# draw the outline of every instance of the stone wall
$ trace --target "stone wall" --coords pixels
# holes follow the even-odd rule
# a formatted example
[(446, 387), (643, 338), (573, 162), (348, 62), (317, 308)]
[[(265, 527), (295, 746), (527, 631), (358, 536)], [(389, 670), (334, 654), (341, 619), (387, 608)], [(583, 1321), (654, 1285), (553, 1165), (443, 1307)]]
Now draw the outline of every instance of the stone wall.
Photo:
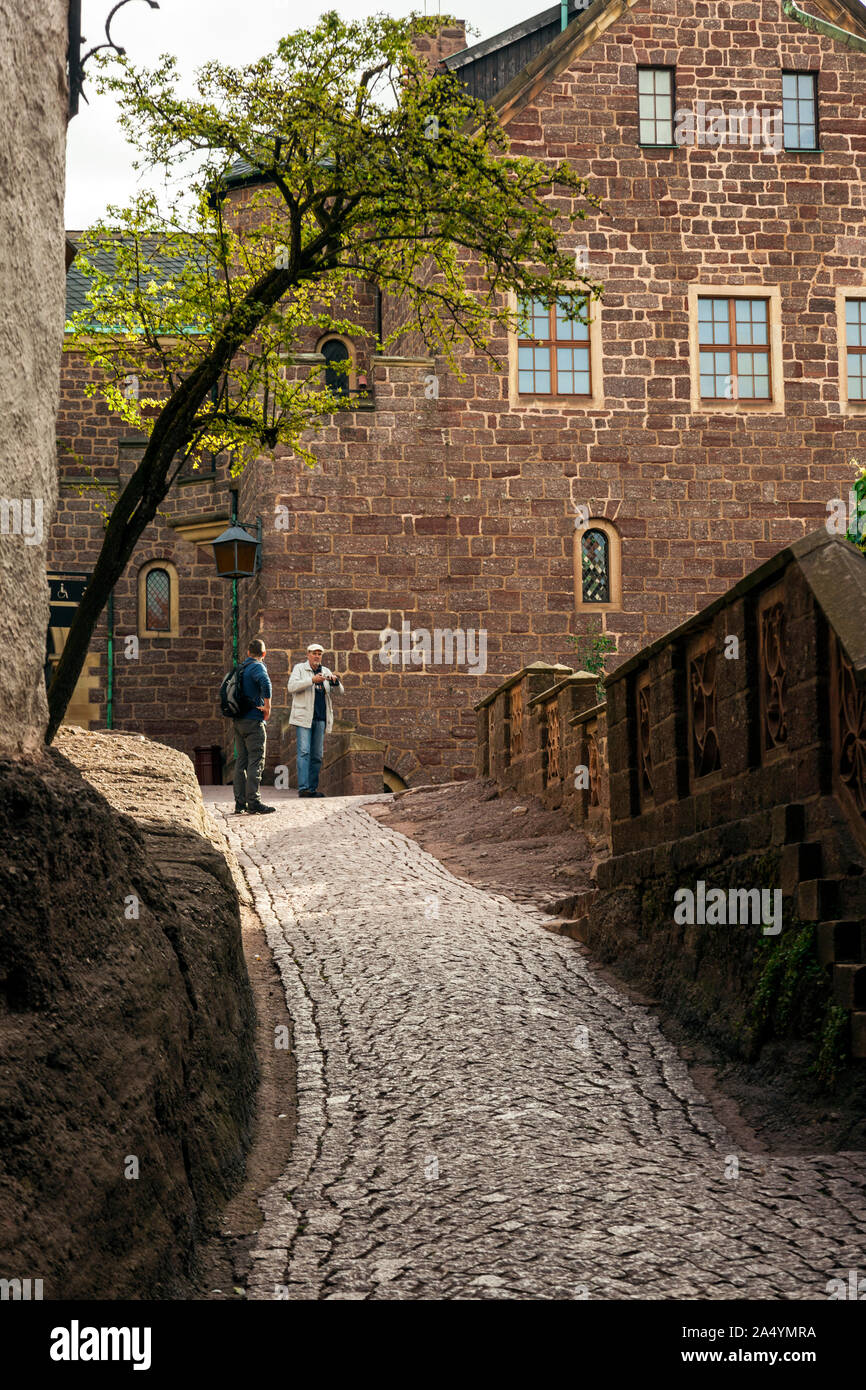
[[(309, 438), (317, 461), (312, 470), (284, 451), (250, 463), (241, 482), (241, 517), (264, 520), (264, 570), (241, 588), (241, 628), (266, 637), (279, 707), (288, 670), (315, 637), (346, 681), (341, 714), (361, 733), (387, 744), (394, 762), (412, 763), (405, 780), (439, 781), (473, 774), (471, 706), (534, 658), (569, 663), (573, 637), (599, 624), (618, 643), (607, 669), (657, 639), (826, 517), (829, 500), (849, 495), (853, 458), (866, 456), (865, 408), (844, 400), (838, 295), (866, 288), (866, 241), (860, 193), (866, 156), (866, 58), (785, 18), (777, 0), (737, 0), (718, 16), (699, 0), (639, 1), (528, 102), (503, 112), (513, 152), (570, 159), (605, 205), (573, 228), (561, 219), (561, 245), (586, 252), (605, 293), (593, 310), (599, 341), (598, 397), (592, 401), (523, 398), (514, 389), (515, 343), (502, 335), (492, 342), (497, 362), (466, 348), (459, 353), (460, 376), (429, 356), (414, 332), (377, 352), (377, 299), (371, 286), (361, 293), (357, 368), (369, 379), (366, 398), (354, 397)], [(819, 70), (822, 151), (810, 154), (700, 145), (648, 150), (637, 142), (637, 64), (676, 64), (678, 106), (779, 104), (781, 67)], [(696, 285), (766, 293), (778, 308), (779, 397), (771, 403), (693, 403), (694, 326), (690, 295)], [(378, 658), (380, 631), (484, 630), (488, 650), (484, 673), (457, 664), (384, 667)], [(609, 524), (622, 546), (622, 607), (579, 607), (577, 505)], [(181, 747), (213, 739), (212, 673), (191, 684), (190, 708), (165, 710), (157, 731), (146, 685), (124, 715), (126, 727), (145, 726)], [(386, 296), (381, 309), (385, 335), (404, 321), (403, 306)], [(184, 661), (192, 659), (194, 623), (213, 641), (195, 598)], [(231, 196), (239, 220), (252, 195), (241, 189)], [(273, 738), (270, 767), (293, 756)], [(486, 288), (470, 267), (470, 284)]]
[(55, 501), (54, 435), (59, 386), (58, 359), (63, 333), (65, 251), (63, 205), (67, 93), (64, 67), (67, 41), (67, 6), (63, 0), (48, 0), (36, 7), (22, 6), (15, 0), (0, 0), (0, 87), (3, 93), (3, 117), (0, 141), (3, 193), (0, 203), (0, 305), (0, 509), (0, 700), (4, 713), (0, 735), (0, 754), (32, 754), (41, 743), (48, 718), (42, 675), (49, 597), (45, 582), (46, 543)]
[[(783, 551), (712, 605), (619, 668), (606, 682), (612, 855), (597, 868), (598, 893), (580, 935), (604, 958), (737, 1055), (754, 1055), (770, 1037), (810, 1044), (817, 1069), (827, 1076), (845, 1055), (866, 1056), (866, 663), (866, 558), (851, 544), (822, 530)], [(768, 892), (761, 916), (742, 893)]]
[[(219, 459), (210, 474), (206, 469), (182, 475), (144, 534), (128, 567), (114, 588), (113, 609), (105, 608), (91, 643), (87, 664), (67, 713), (67, 723), (107, 727), (109, 642), (112, 647), (112, 727), (163, 739), (195, 759), (196, 750), (218, 748), (222, 762), (228, 755), (229, 724), (219, 713), (218, 690), (230, 660), (230, 582), (217, 578), (210, 541), (229, 524), (231, 486), (226, 460)], [(129, 478), (141, 455), (143, 444), (101, 400), (84, 395), (94, 375), (82, 351), (68, 347), (63, 355), (62, 390), (57, 426), (60, 487), (49, 551), (49, 573), (87, 573), (93, 570), (103, 539), (103, 516)], [(139, 593), (142, 571), (156, 561), (163, 561), (172, 578), (171, 629), (163, 634), (147, 633)], [(51, 632), (53, 651), (60, 651), (66, 634), (62, 629)], [(247, 632), (245, 612), (241, 612), (240, 639), (243, 646), (255, 632)]]
[(581, 826), (598, 848), (606, 853), (609, 834), (609, 801), (606, 768), (606, 707), (597, 700), (598, 677), (592, 673), (536, 662), (511, 676), (476, 706), (476, 776), (495, 779), (498, 786), (540, 799), (550, 810), (561, 809), (573, 824)]

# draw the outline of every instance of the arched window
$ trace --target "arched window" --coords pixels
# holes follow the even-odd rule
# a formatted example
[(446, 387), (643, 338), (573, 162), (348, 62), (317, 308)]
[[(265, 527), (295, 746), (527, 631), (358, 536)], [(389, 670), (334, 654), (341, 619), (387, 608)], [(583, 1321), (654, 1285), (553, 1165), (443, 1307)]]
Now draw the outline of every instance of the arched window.
[(335, 396), (350, 395), (354, 385), (354, 358), (349, 346), (345, 341), (339, 338), (329, 338), (321, 344), (319, 350), (325, 359), (326, 365), (324, 375), (325, 384)]
[(170, 631), (170, 578), (167, 571), (161, 568), (154, 568), (149, 571), (146, 577), (146, 608), (145, 627), (151, 631)]
[(177, 571), (169, 561), (157, 560), (146, 563), (139, 572), (138, 585), (138, 628), (140, 637), (169, 637), (179, 635)]
[(581, 564), (582, 602), (587, 603), (610, 603), (611, 584), (610, 579), (610, 549), (608, 537), (603, 531), (593, 528), (585, 531), (582, 538), (581, 553)]
[(622, 605), (621, 584), (621, 556), (620, 537), (612, 523), (601, 519), (591, 519), (586, 526), (575, 531), (575, 551), (574, 555), (576, 608), (586, 610), (620, 609)]

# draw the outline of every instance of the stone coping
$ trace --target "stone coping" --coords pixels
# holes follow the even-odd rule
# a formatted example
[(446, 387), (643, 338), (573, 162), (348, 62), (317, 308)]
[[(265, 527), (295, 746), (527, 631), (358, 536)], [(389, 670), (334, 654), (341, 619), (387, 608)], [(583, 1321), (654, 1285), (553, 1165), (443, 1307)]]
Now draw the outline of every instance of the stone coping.
[(553, 672), (565, 672), (572, 673), (572, 669), (559, 664), (550, 664), (539, 662), (534, 662), (522, 668), (503, 682), (481, 700), (472, 707), (477, 711), (493, 702), (498, 696), (516, 684), (528, 673)]
[(592, 718), (597, 718), (606, 713), (607, 707), (607, 702), (603, 701), (593, 706), (588, 709), (577, 713), (569, 717), (568, 722), (571, 727), (582, 723), (589, 722)]
[(866, 557), (851, 542), (822, 528), (783, 549), (692, 617), (644, 648), (621, 665), (604, 680), (607, 688), (648, 663), (651, 658), (666, 647), (709, 624), (716, 614), (755, 588), (763, 585), (793, 562), (798, 563), (818, 605), (833, 628), (853, 666), (858, 683), (866, 680), (866, 627), (862, 616), (866, 608)]
[(571, 685), (577, 685), (589, 682), (596, 684), (599, 677), (588, 671), (578, 671), (558, 682), (530, 700), (527, 707), (531, 708), (538, 704), (547, 703), (558, 695), (561, 690)]

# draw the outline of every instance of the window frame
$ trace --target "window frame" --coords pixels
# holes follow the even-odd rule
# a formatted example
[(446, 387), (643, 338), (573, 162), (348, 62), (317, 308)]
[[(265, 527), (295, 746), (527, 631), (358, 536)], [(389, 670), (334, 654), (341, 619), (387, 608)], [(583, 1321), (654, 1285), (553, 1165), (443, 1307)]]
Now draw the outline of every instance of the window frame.
[[(179, 636), (179, 595), (177, 570), (173, 563), (163, 558), (155, 558), (143, 563), (138, 573), (138, 584), (137, 625), (139, 638), (156, 639), (169, 639)], [(151, 629), (148, 622), (147, 582), (149, 574), (156, 570), (162, 570), (167, 573), (169, 582), (169, 628)]]
[[(690, 283), (687, 290), (690, 391), (690, 409), (693, 414), (762, 413), (783, 415), (785, 411), (784, 362), (781, 322), (781, 288), (777, 285), (732, 284), (728, 282), (716, 284), (701, 281)], [(768, 301), (769, 374), (771, 391), (770, 397), (722, 398), (702, 398), (700, 388), (699, 299), (704, 298), (761, 298)], [(745, 345), (742, 350), (747, 352), (752, 345)]]
[[(866, 414), (866, 397), (850, 399), (848, 391), (848, 356), (850, 351), (857, 353), (858, 349), (850, 349), (848, 344), (847, 303), (853, 301), (866, 302), (866, 287), (848, 286), (837, 290), (836, 295), (836, 308), (838, 357), (839, 393), (840, 413), (856, 415)], [(863, 348), (860, 355), (866, 355), (866, 348)]]
[[(678, 149), (674, 137), (676, 122), (676, 64), (636, 64), (636, 71), (637, 111), (638, 133), (638, 147), (645, 149)], [(670, 100), (671, 106), (670, 116), (671, 134), (670, 142), (661, 142), (657, 140), (650, 142), (642, 140), (641, 128), (642, 120), (640, 109), (640, 72), (669, 72), (671, 80)], [(654, 114), (653, 119), (654, 128), (658, 126), (658, 118)], [(654, 89), (653, 94), (654, 102), (657, 98)]]
[[(586, 338), (559, 338), (553, 335), (543, 339), (523, 336), (519, 330), (516, 335), (516, 383), (518, 400), (525, 402), (533, 400), (588, 403), (594, 400), (594, 387), (592, 329), (589, 314), (590, 298), (587, 293), (569, 291), (572, 297), (584, 300), (587, 311), (587, 319), (584, 324), (579, 320), (570, 321), (576, 326), (585, 327)], [(576, 348), (584, 348), (587, 355), (588, 390), (584, 392), (562, 392), (555, 388), (559, 386), (557, 354), (559, 348)], [(522, 347), (546, 349), (550, 352), (549, 370), (551, 389), (547, 391), (535, 389), (527, 392), (520, 389), (520, 368), (519, 354)], [(548, 330), (557, 328), (556, 310), (559, 300), (547, 306)], [(518, 321), (521, 313), (521, 306), (518, 300), (517, 309)]]
[[(770, 328), (770, 307), (769, 298), (763, 299), (758, 295), (736, 296), (727, 294), (707, 295), (702, 294), (697, 297), (698, 311), (698, 349), (699, 355), (698, 372), (701, 401), (711, 405), (734, 402), (740, 405), (763, 404), (773, 401), (772, 351)], [(704, 396), (700, 385), (701, 376), (700, 357), (701, 352), (726, 351), (728, 355), (731, 368), (729, 375), (734, 387), (734, 394), (730, 396)], [(767, 358), (768, 395), (739, 396), (738, 388), (739, 377), (738, 362), (739, 355), (750, 351), (754, 354), (755, 350)], [(726, 300), (728, 309), (728, 329), (729, 339), (727, 344), (708, 344), (700, 342), (700, 307), (701, 301)], [(740, 343), (737, 338), (736, 303), (752, 303), (757, 300), (766, 304), (766, 344)]]
[[(814, 69), (807, 69), (781, 68), (783, 150), (788, 153), (810, 153), (821, 152), (820, 135), (819, 72)], [(796, 145), (788, 145), (785, 136), (785, 108), (784, 81), (785, 77), (810, 77), (812, 85), (812, 96), (814, 115), (814, 145), (810, 146)], [(797, 100), (798, 112), (797, 126), (799, 131), (802, 124), (799, 119), (799, 107), (800, 99), (798, 90)]]
[(315, 352), (322, 362), (322, 373), (321, 380), (323, 387), (327, 387), (326, 378), (328, 363), (324, 356), (324, 349), (329, 343), (339, 342), (347, 349), (349, 366), (347, 371), (343, 374), (347, 389), (343, 392), (334, 392), (335, 397), (341, 402), (340, 408), (347, 408), (358, 395), (358, 361), (354, 343), (343, 334), (329, 332), (322, 336), (316, 346)]
[[(573, 556), (575, 610), (582, 615), (622, 610), (622, 538), (616, 526), (604, 517), (592, 516), (582, 527), (574, 529)], [(603, 602), (583, 599), (583, 539), (586, 533), (593, 530), (602, 532), (607, 536), (608, 559), (609, 600)]]

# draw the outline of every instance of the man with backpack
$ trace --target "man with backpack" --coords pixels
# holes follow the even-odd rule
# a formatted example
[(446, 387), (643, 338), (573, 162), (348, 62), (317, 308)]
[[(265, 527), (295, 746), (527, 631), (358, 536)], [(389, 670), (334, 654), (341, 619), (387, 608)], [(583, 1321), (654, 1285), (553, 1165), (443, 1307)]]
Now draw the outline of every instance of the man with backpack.
[(272, 687), (265, 664), (266, 648), (264, 642), (254, 638), (248, 645), (248, 656), (238, 669), (233, 703), (240, 713), (233, 719), (236, 757), (234, 780), (235, 813), (261, 814), (274, 812), (277, 807), (261, 802), (259, 792), (264, 767), (267, 741), (266, 722), (271, 712)]

